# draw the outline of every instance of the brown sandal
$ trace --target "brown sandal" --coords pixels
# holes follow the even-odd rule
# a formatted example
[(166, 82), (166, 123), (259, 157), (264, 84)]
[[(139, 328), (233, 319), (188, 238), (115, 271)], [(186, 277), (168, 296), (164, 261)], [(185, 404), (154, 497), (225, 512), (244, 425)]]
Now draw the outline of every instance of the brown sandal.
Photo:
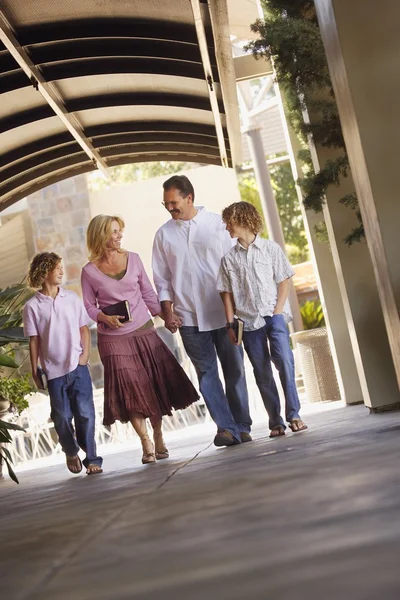
[[(142, 460), (142, 464), (151, 464), (156, 463), (156, 455), (154, 450), (154, 446), (149, 437), (147, 433), (141, 439), (142, 447), (143, 451)], [(152, 452), (148, 452), (146, 451), (145, 446), (146, 442), (150, 444), (151, 444), (153, 450)]]
[[(291, 431), (295, 433), (307, 430), (308, 428), (308, 426), (300, 419), (293, 419), (289, 424), (289, 429), (290, 427)], [(295, 429), (292, 427), (296, 426), (297, 428)]]
[[(66, 456), (66, 463), (68, 470), (72, 473), (76, 475), (80, 473), (82, 470), (82, 463), (78, 455), (70, 457), (71, 456)], [(79, 469), (77, 470), (72, 470), (71, 466), (72, 467), (75, 467)]]
[[(270, 433), (270, 438), (274, 438), (278, 437), (286, 435), (285, 434), (285, 430), (283, 426), (281, 425), (273, 427), (273, 428)], [(273, 433), (276, 432), (275, 434)]]
[[(157, 460), (161, 460), (169, 458), (169, 452), (165, 445), (165, 441), (164, 443), (162, 432), (158, 434), (154, 435), (155, 453), (156, 458)], [(157, 449), (157, 441), (160, 440), (161, 438), (162, 443), (162, 447), (159, 449)]]
[(86, 474), (88, 475), (99, 474), (103, 472), (103, 469), (97, 465), (93, 464), (89, 464), (86, 469)]

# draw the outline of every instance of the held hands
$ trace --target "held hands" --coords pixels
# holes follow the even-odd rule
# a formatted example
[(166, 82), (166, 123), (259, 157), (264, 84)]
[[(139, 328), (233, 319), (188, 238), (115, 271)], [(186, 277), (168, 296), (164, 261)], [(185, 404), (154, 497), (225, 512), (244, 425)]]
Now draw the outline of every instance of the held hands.
[(171, 312), (165, 315), (164, 314), (165, 326), (171, 333), (176, 333), (177, 329), (181, 327), (182, 323), (181, 319)]

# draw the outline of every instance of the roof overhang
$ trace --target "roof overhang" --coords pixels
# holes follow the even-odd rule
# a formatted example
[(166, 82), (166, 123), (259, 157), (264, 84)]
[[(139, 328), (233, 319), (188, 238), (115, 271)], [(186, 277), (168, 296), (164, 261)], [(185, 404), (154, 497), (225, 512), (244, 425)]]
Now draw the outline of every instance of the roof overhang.
[(130, 162), (173, 160), (228, 166), (239, 165), (241, 157), (240, 129), (233, 62), (230, 41), (227, 0), (101, 0), (60, 0), (50, 3), (39, 0), (6, 0), (0, 13), (0, 158), (0, 210), (42, 187), (79, 173)]

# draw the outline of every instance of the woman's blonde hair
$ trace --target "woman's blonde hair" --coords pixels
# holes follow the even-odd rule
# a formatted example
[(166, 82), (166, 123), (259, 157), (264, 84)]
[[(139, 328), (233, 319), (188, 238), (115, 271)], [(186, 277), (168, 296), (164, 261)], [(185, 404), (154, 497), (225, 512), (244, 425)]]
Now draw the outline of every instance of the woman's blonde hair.
[(28, 275), (28, 285), (35, 290), (41, 288), (48, 274), (53, 271), (62, 260), (61, 256), (53, 252), (42, 252), (36, 255), (35, 255), (31, 262)]
[(124, 221), (119, 216), (102, 215), (102, 214), (94, 217), (90, 222), (88, 227), (86, 236), (89, 253), (89, 259), (92, 263), (101, 258), (104, 254), (108, 240), (110, 239), (112, 232), (112, 222), (116, 221), (121, 229), (124, 229), (125, 225)]

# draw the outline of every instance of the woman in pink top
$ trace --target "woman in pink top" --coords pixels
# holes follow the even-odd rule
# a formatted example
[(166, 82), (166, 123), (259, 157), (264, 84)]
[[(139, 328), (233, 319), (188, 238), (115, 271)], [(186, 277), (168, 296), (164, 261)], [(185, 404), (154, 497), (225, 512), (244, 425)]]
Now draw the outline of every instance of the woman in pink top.
[[(173, 355), (157, 334), (149, 313), (162, 317), (160, 304), (148, 278), (139, 255), (121, 248), (124, 223), (122, 219), (114, 216), (98, 215), (91, 220), (87, 232), (87, 241), (90, 262), (83, 268), (81, 280), (84, 304), (89, 315), (98, 325), (98, 347), (104, 370), (104, 425), (110, 425), (116, 421), (131, 422), (141, 440), (143, 451), (142, 464), (154, 463), (158, 459), (168, 458), (169, 454), (164, 442), (162, 432), (162, 415), (171, 415), (171, 409), (183, 409), (200, 398), (188, 377)], [(123, 323), (120, 316), (107, 316), (101, 309), (125, 300), (129, 303), (132, 321)], [(146, 425), (146, 418), (150, 419), (154, 433), (154, 446), (149, 437)]]

